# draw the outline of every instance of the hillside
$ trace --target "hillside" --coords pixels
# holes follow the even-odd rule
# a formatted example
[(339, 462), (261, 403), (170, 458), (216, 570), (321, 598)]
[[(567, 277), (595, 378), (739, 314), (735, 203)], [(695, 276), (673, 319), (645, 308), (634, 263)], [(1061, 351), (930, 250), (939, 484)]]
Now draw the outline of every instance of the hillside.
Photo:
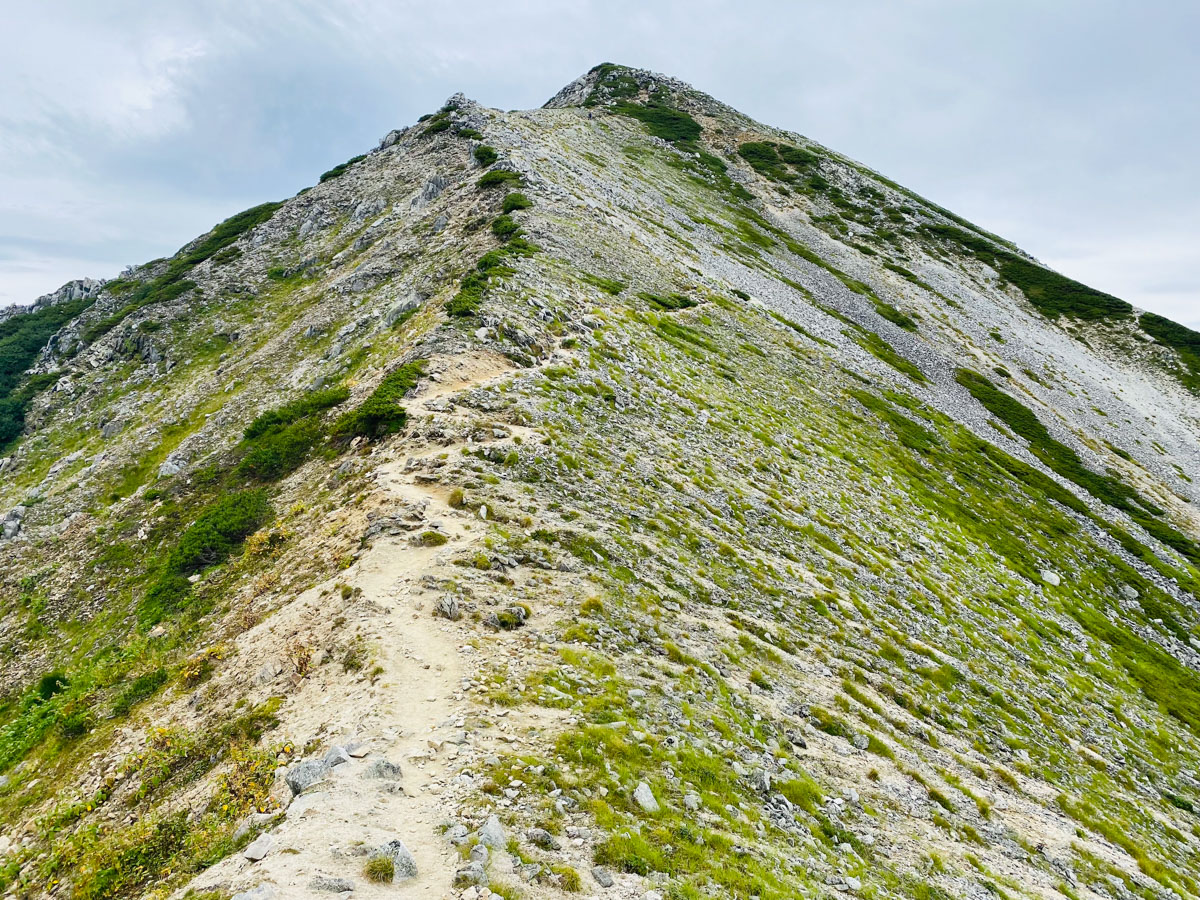
[(1052, 272), (1015, 246), (810, 139), (761, 124), (672, 78), (604, 63), (534, 110), (501, 113), (458, 96), (292, 198), (247, 209), (178, 251), (107, 281), (75, 281), (28, 308), (0, 313), (0, 894), (15, 897), (422, 897), (791, 898), (796, 896), (1158, 898), (1200, 896), (1200, 334)]

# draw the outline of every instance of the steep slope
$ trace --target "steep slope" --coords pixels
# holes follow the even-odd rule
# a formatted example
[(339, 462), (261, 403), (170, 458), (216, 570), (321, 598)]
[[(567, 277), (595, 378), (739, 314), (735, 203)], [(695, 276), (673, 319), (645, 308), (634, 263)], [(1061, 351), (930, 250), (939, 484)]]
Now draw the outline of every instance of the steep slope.
[(294, 197), (237, 215), (179, 252), (105, 283), (80, 282), (0, 320), (7, 450), (0, 468), (4, 665), (0, 669), (0, 883), (12, 896), (315, 896), (353, 886), (355, 896), (553, 896), (563, 891), (622, 897), (967, 896), (1168, 897), (1199, 893), (1200, 531), (1192, 473), (1200, 471), (1196, 334), (1049, 271), (1016, 248), (810, 140), (756, 123), (682, 83), (647, 72), (603, 64), (535, 110), (502, 114), (459, 97)]

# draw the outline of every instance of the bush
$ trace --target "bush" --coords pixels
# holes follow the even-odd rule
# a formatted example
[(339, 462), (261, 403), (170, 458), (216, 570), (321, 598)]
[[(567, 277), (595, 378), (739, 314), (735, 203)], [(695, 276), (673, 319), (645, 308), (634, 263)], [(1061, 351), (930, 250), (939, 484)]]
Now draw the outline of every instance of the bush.
[(507, 170), (493, 170), (486, 173), (478, 180), (477, 185), (480, 189), (485, 189), (498, 186), (506, 186), (510, 184), (519, 184), (523, 178), (519, 173)]
[(1132, 313), (1132, 306), (1123, 300), (1089, 287), (1041, 266), (1005, 249), (999, 248), (983, 238), (949, 225), (925, 225), (926, 233), (956, 244), (996, 270), (1000, 276), (1020, 289), (1033, 306), (1046, 316), (1053, 317), (1068, 315), (1087, 320), (1120, 319), (1129, 317)]
[(39, 680), (36, 690), (41, 701), (46, 702), (66, 688), (70, 684), (67, 676), (60, 672), (55, 671), (42, 676)]
[(499, 216), (492, 222), (491, 227), (493, 234), (502, 241), (506, 241), (513, 237), (518, 236), (522, 230), (516, 221), (510, 215), (504, 214)]
[(476, 161), (482, 166), (486, 167), (495, 163), (498, 158), (498, 154), (496, 150), (489, 146), (481, 144), (474, 149), (473, 154)]
[(320, 176), (319, 183), (323, 183), (327, 181), (340, 176), (356, 163), (366, 158), (366, 154), (354, 156), (345, 162), (334, 167), (324, 173)]
[(240, 477), (248, 477), (260, 481), (275, 481), (295, 470), (304, 462), (310, 450), (320, 438), (322, 433), (320, 423), (313, 418), (307, 418), (298, 422), (274, 429), (252, 441), (246, 454), (234, 469), (234, 474)]
[(405, 393), (415, 386), (424, 370), (424, 360), (419, 360), (405, 364), (385, 377), (372, 393), (357, 408), (342, 415), (333, 426), (333, 434), (345, 437), (361, 436), (371, 438), (377, 438), (392, 434), (402, 429), (406, 423), (407, 414), (399, 404)]
[(185, 531), (169, 556), (167, 566), (171, 572), (183, 574), (197, 571), (220, 562), (229, 556), (243, 540), (269, 520), (272, 510), (263, 490), (246, 490), (223, 496), (205, 509)]
[(530, 208), (533, 205), (531, 200), (523, 194), (518, 192), (513, 192), (506, 195), (502, 205), (502, 212), (506, 214), (511, 212)]
[(251, 440), (282, 425), (286, 425), (338, 405), (351, 396), (346, 388), (340, 386), (311, 392), (282, 406), (259, 415), (246, 429), (243, 436), (245, 440)]
[(642, 292), (637, 295), (657, 309), (667, 311), (674, 311), (697, 306), (697, 301), (683, 294), (675, 293), (663, 295)]
[(152, 696), (168, 679), (168, 673), (163, 667), (136, 677), (125, 690), (120, 693), (113, 703), (112, 711), (114, 716), (122, 717), (128, 714), (136, 704)]

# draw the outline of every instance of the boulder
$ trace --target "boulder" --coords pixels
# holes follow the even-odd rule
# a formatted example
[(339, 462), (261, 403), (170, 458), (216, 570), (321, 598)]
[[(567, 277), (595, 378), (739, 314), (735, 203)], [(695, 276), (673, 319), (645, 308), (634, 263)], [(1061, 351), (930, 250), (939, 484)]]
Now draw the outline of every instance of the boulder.
[(507, 839), (505, 831), (496, 815), (491, 815), (479, 830), (477, 835), (480, 843), (494, 850), (501, 850), (506, 847)]
[(330, 766), (324, 760), (316, 759), (306, 759), (299, 762), (289, 770), (286, 776), (286, 783), (295, 796), (303, 793), (306, 789), (328, 777), (330, 773)]
[(659, 812), (660, 806), (649, 786), (644, 782), (640, 782), (635, 789), (633, 795), (633, 799), (643, 811), (653, 814)]

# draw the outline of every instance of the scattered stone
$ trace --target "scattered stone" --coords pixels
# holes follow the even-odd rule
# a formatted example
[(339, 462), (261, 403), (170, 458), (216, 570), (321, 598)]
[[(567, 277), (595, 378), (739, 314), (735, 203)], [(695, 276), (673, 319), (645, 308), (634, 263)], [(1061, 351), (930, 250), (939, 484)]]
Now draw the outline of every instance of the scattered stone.
[(273, 900), (277, 896), (274, 889), (271, 885), (261, 884), (247, 891), (241, 892), (232, 896), (231, 900)]
[(446, 594), (438, 600), (434, 610), (434, 614), (452, 621), (457, 621), (461, 619), (463, 614), (458, 600), (456, 596), (452, 594)]
[(363, 772), (362, 778), (393, 781), (400, 780), (402, 776), (401, 767), (397, 764), (393, 763), (386, 759), (381, 758), (372, 761)]
[(489, 880), (483, 861), (473, 860), (456, 871), (454, 879), (455, 886), (463, 887), (468, 886), (486, 886)]
[(393, 881), (401, 881), (411, 879), (417, 875), (417, 867), (415, 859), (403, 842), (397, 838), (380, 847), (370, 855), (374, 858), (383, 857), (392, 859), (394, 870)]
[(248, 860), (255, 862), (259, 861), (265, 857), (270, 852), (274, 845), (274, 840), (269, 833), (264, 833), (259, 835), (256, 839), (245, 848), (242, 855)]
[(1054, 571), (1047, 569), (1042, 571), (1041, 575), (1044, 582), (1053, 587), (1058, 587), (1061, 583), (1061, 577)]
[(700, 795), (694, 792), (687, 792), (683, 798), (683, 804), (686, 809), (690, 811), (696, 811), (700, 809), (701, 803), (701, 799)]
[(300, 795), (308, 788), (327, 778), (330, 772), (330, 767), (324, 760), (316, 759), (305, 759), (293, 766), (286, 775), (286, 782), (294, 795)]
[(643, 811), (653, 814), (659, 812), (660, 806), (649, 786), (644, 782), (640, 782), (635, 789), (633, 795), (633, 799)]
[(562, 849), (562, 844), (556, 837), (546, 830), (542, 828), (531, 828), (526, 833), (526, 837), (532, 844), (543, 849), (556, 851)]
[(322, 874), (318, 874), (309, 882), (309, 889), (317, 892), (342, 893), (355, 890), (355, 885), (349, 879)]
[(591, 873), (596, 882), (603, 888), (607, 888), (612, 887), (615, 882), (613, 876), (606, 868), (600, 866), (596, 866), (591, 869)]
[(351, 762), (351, 758), (346, 749), (340, 746), (335, 746), (328, 751), (323, 760), (332, 768)]
[(505, 831), (496, 815), (491, 815), (478, 832), (479, 842), (493, 850), (501, 850), (506, 847), (507, 839)]

